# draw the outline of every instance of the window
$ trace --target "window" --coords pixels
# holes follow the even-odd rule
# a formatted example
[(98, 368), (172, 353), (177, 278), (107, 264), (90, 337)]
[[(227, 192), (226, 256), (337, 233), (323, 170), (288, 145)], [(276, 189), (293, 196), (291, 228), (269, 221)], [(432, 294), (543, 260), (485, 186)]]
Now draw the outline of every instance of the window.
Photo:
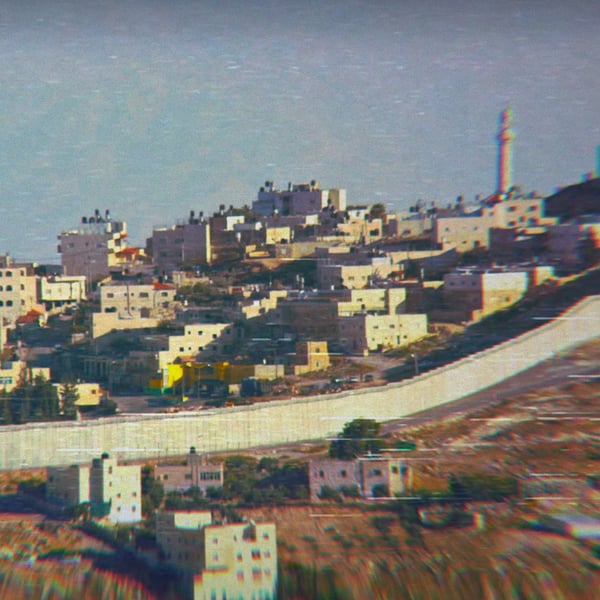
[(252, 559), (255, 560), (259, 560), (261, 556), (260, 550), (256, 549), (253, 549), (251, 553)]
[(342, 470), (341, 472), (341, 476), (343, 477), (347, 477), (347, 472), (346, 470)]
[(112, 292), (108, 292), (107, 294), (107, 298), (114, 298), (114, 293)]
[(12, 300), (8, 300), (6, 303), (6, 306), (13, 306), (13, 302)]
[(398, 467), (396, 466), (392, 466), (391, 468), (391, 472), (395, 474), (399, 473), (398, 472)]
[(13, 289), (12, 285), (7, 285), (6, 287), (6, 291), (13, 291)]
[(150, 295), (146, 292), (140, 292), (139, 295), (140, 298), (148, 298), (149, 296)]

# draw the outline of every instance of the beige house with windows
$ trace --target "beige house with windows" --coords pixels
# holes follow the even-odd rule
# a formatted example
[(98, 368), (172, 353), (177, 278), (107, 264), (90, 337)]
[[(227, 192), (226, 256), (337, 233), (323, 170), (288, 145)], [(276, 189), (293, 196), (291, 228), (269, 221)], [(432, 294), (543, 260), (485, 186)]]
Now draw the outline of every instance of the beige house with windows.
[(75, 465), (67, 467), (47, 467), (47, 499), (69, 506), (90, 502), (92, 515), (99, 518), (105, 518), (112, 523), (133, 523), (141, 520), (141, 467), (137, 465), (119, 465), (116, 459), (112, 459), (105, 452), (101, 458), (93, 459), (91, 465)]
[(92, 338), (96, 339), (114, 330), (118, 331), (156, 327), (161, 321), (175, 318), (176, 306), (175, 300), (176, 288), (167, 284), (156, 282), (152, 284), (132, 284), (124, 283), (104, 285), (100, 287), (100, 312), (92, 313)]
[(341, 288), (356, 289), (361, 289), (367, 287), (375, 280), (387, 278), (393, 270), (391, 258), (387, 256), (371, 257), (366, 264), (350, 264), (344, 263), (332, 264), (326, 259), (317, 261), (317, 282), (319, 289), (325, 290), (329, 290)]
[(0, 368), (0, 388), (6, 392), (11, 392), (14, 388), (18, 386), (22, 379), (26, 377), (32, 380), (39, 376), (43, 377), (45, 380), (49, 380), (51, 376), (51, 372), (49, 368), (41, 367), (29, 367), (25, 361), (3, 361)]
[(328, 345), (326, 341), (301, 341), (296, 343), (296, 352), (293, 363), (286, 369), (286, 373), (289, 372), (294, 375), (300, 375), (306, 373), (327, 369), (330, 365), (330, 358), (328, 350)]
[(426, 314), (375, 314), (362, 313), (351, 316), (338, 318), (339, 336), (340, 345), (345, 352), (363, 354), (374, 351), (381, 351), (386, 349), (395, 348), (410, 344), (426, 336), (428, 332), (428, 319)]
[(112, 220), (108, 209), (103, 216), (97, 209), (93, 215), (88, 217), (84, 216), (78, 226), (63, 232), (58, 237), (60, 242), (57, 250), (61, 255), (63, 275), (84, 275), (88, 284), (106, 277), (110, 274), (110, 268), (121, 264), (120, 252), (127, 247), (127, 228), (125, 222)]
[(204, 323), (200, 324), (185, 325), (184, 334), (179, 336), (168, 336), (168, 350), (158, 352), (159, 370), (174, 362), (179, 358), (187, 358), (192, 357), (197, 360), (214, 357), (219, 355), (233, 353), (236, 344), (242, 335), (242, 330), (231, 323)]
[(154, 229), (147, 245), (149, 251), (152, 255), (153, 264), (162, 272), (170, 272), (187, 263), (199, 263), (210, 264), (212, 260), (211, 227), (206, 219), (201, 216), (197, 218), (192, 210), (187, 221), (178, 223), (171, 227), (158, 227)]
[(82, 275), (80, 276), (63, 276), (41, 277), (39, 280), (39, 301), (49, 310), (55, 309), (65, 305), (76, 304), (86, 299), (86, 277)]
[(232, 524), (213, 522), (210, 511), (179, 511), (175, 512), (158, 512), (156, 520), (156, 539), (166, 562), (175, 567), (183, 579), (188, 598), (195, 600), (208, 600), (225, 598), (274, 600), (276, 596), (277, 572), (277, 558), (276, 527), (274, 523), (256, 523), (252, 521)]
[(44, 311), (43, 307), (38, 303), (37, 278), (29, 266), (14, 264), (8, 258), (7, 266), (0, 268), (0, 317), (5, 325), (11, 327), (15, 325), (18, 318), (25, 315), (32, 310)]
[(150, 284), (133, 284), (122, 282), (100, 286), (100, 295), (101, 313), (116, 313), (120, 318), (145, 317), (165, 318), (174, 316), (173, 304), (177, 290), (174, 286), (157, 282)]
[(222, 462), (218, 463), (212, 463), (208, 461), (207, 457), (197, 454), (195, 448), (191, 447), (190, 451), (187, 457), (185, 465), (161, 464), (156, 465), (154, 473), (155, 479), (162, 484), (165, 492), (174, 491), (186, 491), (193, 487), (198, 487), (205, 495), (208, 488), (222, 488), (224, 481), (224, 467)]
[(320, 459), (309, 461), (309, 485), (311, 502), (318, 502), (324, 487), (340, 492), (354, 490), (356, 494), (364, 499), (370, 499), (379, 494), (392, 496), (406, 492), (412, 488), (412, 471), (403, 460), (391, 457), (373, 456), (375, 457), (361, 457), (354, 460)]
[(526, 270), (511, 270), (500, 267), (487, 269), (475, 268), (459, 268), (444, 276), (443, 297), (445, 306), (450, 312), (454, 312), (461, 318), (468, 321), (477, 319), (509, 306), (521, 299), (528, 289), (530, 277)]

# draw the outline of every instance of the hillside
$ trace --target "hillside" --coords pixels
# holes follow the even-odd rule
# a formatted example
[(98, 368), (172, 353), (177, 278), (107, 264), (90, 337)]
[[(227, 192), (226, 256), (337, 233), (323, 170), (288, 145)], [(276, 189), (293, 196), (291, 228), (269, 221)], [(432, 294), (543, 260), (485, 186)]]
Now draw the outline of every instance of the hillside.
[(560, 217), (562, 222), (576, 216), (593, 213), (600, 214), (600, 178), (596, 178), (582, 183), (571, 185), (546, 198), (546, 215), (550, 217)]

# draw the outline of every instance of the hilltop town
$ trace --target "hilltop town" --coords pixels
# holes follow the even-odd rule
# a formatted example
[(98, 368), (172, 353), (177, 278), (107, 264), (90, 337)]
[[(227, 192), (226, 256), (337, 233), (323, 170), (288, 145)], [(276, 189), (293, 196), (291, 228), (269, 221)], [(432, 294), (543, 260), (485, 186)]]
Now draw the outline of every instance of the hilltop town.
[[(569, 495), (578, 512), (546, 515), (537, 526), (584, 540), (597, 537), (598, 521), (589, 516), (598, 508), (597, 429), (591, 424), (598, 376), (588, 373), (597, 355), (597, 300), (600, 251), (600, 179), (590, 178), (545, 198), (513, 184), (511, 172), (511, 114), (507, 108), (500, 118), (497, 189), (488, 196), (442, 203), (417, 201), (407, 212), (391, 212), (383, 203), (350, 204), (345, 188), (322, 188), (316, 180), (279, 187), (267, 180), (252, 201), (240, 207), (222, 205), (210, 215), (190, 208), (189, 215), (150, 233), (143, 248), (129, 245), (127, 223), (99, 208), (58, 233), (61, 266), (14, 262), (9, 255), (0, 256), (1, 430), (0, 466), (4, 470), (39, 468), (40, 479), (3, 479), (4, 492), (18, 492), (34, 509), (65, 520), (155, 569), (166, 568), (187, 597), (208, 598), (222, 589), (225, 597), (328, 597), (327, 589), (344, 588), (344, 568), (359, 591), (376, 584), (384, 590), (407, 583), (383, 556), (412, 548), (429, 561), (427, 544), (444, 549), (432, 568), (444, 571), (451, 560), (448, 540), (437, 529), (470, 527), (472, 543), (483, 547), (482, 530), (530, 525), (541, 513), (529, 500)], [(560, 469), (578, 471), (546, 479), (531, 472), (549, 465), (555, 437), (539, 430), (531, 411), (546, 411), (554, 422), (558, 408), (577, 422), (564, 429), (560, 440), (586, 464), (563, 458)], [(560, 375), (541, 397), (527, 395), (544, 386), (519, 381), (516, 396), (474, 396), (540, 364), (546, 386)], [(28, 542), (17, 552), (5, 546), (0, 559), (34, 562), (49, 551)], [(447, 407), (448, 413), (433, 413), (437, 423), (396, 423), (426, 409)], [(327, 506), (332, 523), (316, 524), (310, 506)], [(363, 529), (339, 525), (347, 517), (367, 519)], [(545, 545), (540, 541), (524, 558), (536, 562)], [(349, 562), (343, 567), (331, 548), (339, 546)], [(480, 468), (466, 469), (466, 447)], [(549, 550), (564, 558), (566, 549), (548, 541)], [(310, 569), (311, 554), (330, 570)], [(565, 384), (564, 364), (579, 385)], [(577, 545), (577, 561), (593, 560)], [(577, 355), (562, 355), (590, 339)], [(469, 412), (455, 402), (470, 397)], [(465, 415), (483, 425), (465, 425)], [(265, 450), (286, 443), (285, 451)], [(401, 568), (417, 568), (405, 559)]]

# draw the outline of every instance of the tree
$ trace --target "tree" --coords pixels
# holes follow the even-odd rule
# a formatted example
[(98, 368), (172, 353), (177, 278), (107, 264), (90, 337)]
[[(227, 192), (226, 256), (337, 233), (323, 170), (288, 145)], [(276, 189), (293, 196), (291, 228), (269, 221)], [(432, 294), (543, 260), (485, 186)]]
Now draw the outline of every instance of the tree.
[(60, 397), (64, 416), (68, 418), (75, 418), (77, 409), (76, 408), (76, 403), (79, 399), (79, 395), (76, 384), (72, 382), (65, 382), (60, 390)]
[(369, 214), (371, 219), (375, 219), (384, 218), (386, 214), (386, 206), (382, 203), (374, 203), (371, 207)]
[(380, 438), (380, 423), (372, 419), (357, 419), (345, 424), (342, 432), (338, 435), (338, 439), (334, 440), (330, 443), (329, 452), (330, 457), (339, 459), (348, 460), (370, 453), (380, 453), (384, 447), (384, 443)]

